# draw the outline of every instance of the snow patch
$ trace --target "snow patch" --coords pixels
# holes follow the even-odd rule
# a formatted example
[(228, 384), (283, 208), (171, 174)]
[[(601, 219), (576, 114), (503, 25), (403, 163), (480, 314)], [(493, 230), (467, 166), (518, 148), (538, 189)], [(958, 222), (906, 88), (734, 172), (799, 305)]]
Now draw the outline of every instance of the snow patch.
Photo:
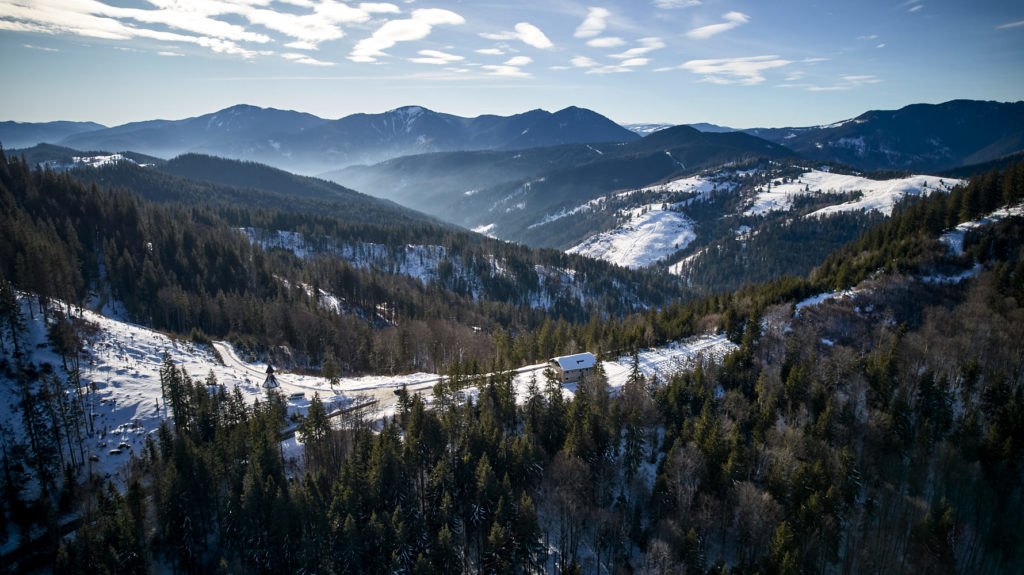
[(993, 224), (1008, 217), (1024, 215), (1024, 202), (1015, 206), (1007, 208), (1002, 208), (993, 212), (982, 218), (960, 224), (953, 229), (944, 233), (939, 239), (948, 246), (950, 253), (956, 255), (962, 255), (964, 238), (967, 232), (984, 226)]
[(743, 215), (763, 215), (773, 211), (786, 211), (792, 209), (793, 199), (799, 196), (818, 194), (825, 192), (834, 193), (862, 192), (862, 197), (854, 201), (827, 207), (812, 213), (807, 217), (819, 217), (841, 212), (864, 211), (876, 211), (889, 217), (895, 204), (908, 195), (927, 195), (934, 191), (947, 191), (964, 183), (963, 180), (920, 175), (888, 180), (874, 180), (858, 176), (835, 174), (820, 170), (812, 170), (788, 182), (779, 180), (773, 181), (768, 189), (759, 191), (750, 207), (745, 211)]
[(632, 268), (644, 267), (668, 256), (685, 247), (696, 238), (693, 221), (681, 212), (663, 209), (664, 204), (650, 204), (626, 211), (627, 221), (611, 230), (591, 236), (578, 245), (570, 248), (567, 252), (604, 260), (619, 265)]

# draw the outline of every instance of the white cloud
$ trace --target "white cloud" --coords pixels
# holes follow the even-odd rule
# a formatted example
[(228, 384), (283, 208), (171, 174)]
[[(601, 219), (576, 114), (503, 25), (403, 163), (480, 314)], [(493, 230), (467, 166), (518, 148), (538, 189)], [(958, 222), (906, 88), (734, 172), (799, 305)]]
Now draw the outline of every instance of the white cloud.
[(542, 49), (552, 48), (553, 44), (541, 30), (533, 25), (525, 22), (521, 22), (516, 24), (513, 31), (494, 33), (480, 33), (481, 37), (492, 40), (519, 40), (531, 46)]
[(670, 9), (683, 8), (695, 6), (703, 4), (700, 0), (654, 0), (653, 4), (657, 7), (663, 9)]
[(550, 48), (554, 45), (541, 30), (535, 26), (525, 22), (515, 24), (515, 30), (520, 40), (527, 44), (536, 48), (545, 49)]
[(571, 58), (570, 62), (574, 67), (581, 68), (586, 68), (595, 67), (599, 66), (599, 63), (592, 59), (588, 57), (582, 56)]
[(852, 84), (873, 84), (882, 82), (874, 75), (842, 75), (840, 79)]
[(349, 59), (355, 62), (375, 62), (379, 57), (387, 55), (383, 51), (400, 42), (419, 40), (429, 35), (434, 25), (460, 25), (465, 23), (465, 19), (457, 13), (441, 9), (421, 9), (413, 11), (410, 19), (391, 20), (385, 23), (370, 37), (359, 41), (352, 50)]
[(276, 0), (281, 4), (290, 5), (289, 9), (281, 10), (270, 0), (146, 0), (151, 8), (122, 7), (105, 0), (0, 0), (0, 29), (72, 35), (112, 40), (152, 39), (168, 42), (191, 43), (209, 48), (213, 51), (250, 57), (264, 53), (243, 47), (241, 43), (269, 44), (275, 40), (266, 32), (277, 32), (292, 40), (284, 45), (292, 49), (313, 50), (318, 43), (341, 38), (345, 35), (340, 25), (370, 22), (374, 15), (401, 12), (395, 4), (379, 2), (364, 3), (354, 6), (333, 0)]
[(179, 57), (184, 56), (184, 54), (176, 52), (170, 51), (160, 51), (156, 53), (161, 56), (175, 57)]
[(731, 11), (723, 15), (724, 22), (700, 27), (689, 31), (686, 35), (693, 39), (706, 39), (737, 27), (749, 21), (749, 16), (739, 12)]
[(915, 12), (919, 11), (925, 6), (922, 4), (918, 4), (913, 6), (908, 9), (908, 12), (912, 13)]
[(393, 4), (387, 3), (361, 3), (359, 6), (360, 10), (369, 13), (400, 13), (401, 11), (398, 7)]
[(704, 76), (702, 81), (719, 84), (732, 84), (753, 85), (765, 81), (762, 71), (787, 66), (793, 62), (772, 55), (735, 58), (691, 60), (683, 64), (681, 68)]
[(887, 44), (885, 43), (881, 43), (877, 45), (876, 44), (876, 48), (881, 49), (881, 48), (885, 48)]
[(599, 48), (610, 48), (619, 47), (625, 45), (626, 43), (623, 39), (616, 37), (603, 37), (601, 38), (595, 38), (585, 42), (589, 46)]
[(318, 50), (318, 46), (315, 42), (299, 41), (295, 41), (284, 44), (284, 46), (291, 49), (304, 50)]
[(506, 61), (504, 65), (510, 66), (514, 66), (519, 67), (524, 66), (532, 62), (532, 58), (525, 56), (515, 56)]
[(879, 83), (883, 81), (874, 75), (857, 75), (847, 74), (841, 76), (839, 81), (834, 84), (825, 86), (815, 85), (781, 86), (784, 87), (805, 87), (808, 91), (815, 92), (840, 91), (846, 91), (866, 85)]
[(625, 60), (620, 63), (621, 66), (626, 67), (631, 67), (644, 66), (648, 64), (650, 60), (647, 58), (630, 58), (632, 59)]
[(45, 47), (28, 44), (23, 44), (23, 47), (31, 49), (43, 51), (48, 52), (59, 52), (59, 50), (55, 48)]
[(489, 48), (485, 49), (479, 49), (474, 52), (485, 55), (504, 55), (505, 52), (503, 50), (495, 48)]
[(633, 70), (629, 67), (618, 65), (607, 65), (598, 67), (590, 68), (586, 70), (585, 74), (606, 74), (630, 72)]
[(589, 13), (583, 22), (579, 25), (575, 31), (574, 36), (578, 38), (588, 38), (598, 36), (606, 27), (606, 20), (611, 14), (607, 9), (598, 7), (588, 7)]
[(320, 66), (333, 66), (335, 63), (318, 60), (308, 56), (309, 55), (298, 53), (284, 53), (280, 55), (286, 59), (299, 63), (307, 65)]
[(1008, 29), (1017, 27), (1024, 26), (1024, 20), (1019, 20), (1021, 21), (1012, 22), (1001, 25), (996, 27), (996, 29)]
[(609, 57), (617, 59), (626, 60), (640, 56), (654, 50), (665, 48), (666, 44), (658, 37), (651, 37), (647, 38), (642, 38), (637, 41), (642, 45), (632, 48), (621, 53), (609, 55)]
[(417, 53), (422, 57), (409, 59), (411, 62), (424, 64), (447, 65), (464, 59), (464, 57), (436, 50), (421, 50)]
[(486, 65), (481, 68), (491, 71), (487, 75), (514, 77), (530, 77), (530, 74), (522, 71), (519, 67), (506, 65)]

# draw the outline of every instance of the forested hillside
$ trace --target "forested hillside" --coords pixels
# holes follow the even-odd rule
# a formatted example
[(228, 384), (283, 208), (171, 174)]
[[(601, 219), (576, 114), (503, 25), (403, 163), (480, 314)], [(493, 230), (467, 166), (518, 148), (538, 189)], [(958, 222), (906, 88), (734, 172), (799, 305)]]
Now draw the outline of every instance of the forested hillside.
[[(228, 337), (263, 352), (285, 346), (304, 359), (302, 364), (318, 366), (329, 351), (353, 371), (413, 368), (444, 372), (453, 357), (438, 358), (407, 346), (385, 365), (376, 361), (375, 342), (390, 349), (399, 341), (417, 341), (421, 347), (456, 337), (461, 360), (490, 361), (491, 331), (531, 334), (536, 330), (559, 331), (559, 342), (522, 353), (525, 360), (571, 347), (565, 326), (556, 330), (556, 323), (619, 316), (663, 302), (682, 293), (675, 281), (652, 272), (636, 272), (549, 250), (538, 251), (446, 228), (405, 209), (363, 196), (345, 204), (336, 199), (305, 199), (175, 177), (122, 162), (96, 170), (62, 173), (34, 170), (18, 160), (3, 160), (4, 199), (2, 273), (11, 283), (40, 297), (74, 304), (97, 298), (119, 302), (133, 320), (176, 333)], [(302, 258), (291, 249), (264, 248), (242, 229), (291, 234), (301, 239)], [(162, 203), (142, 201), (135, 192), (82, 185), (77, 181), (113, 180)], [(322, 291), (345, 302), (341, 311), (318, 304)], [(329, 258), (333, 249), (364, 254), (362, 260)], [(421, 274), (394, 273), (416, 262)], [(410, 253), (405, 246), (422, 246)]]
[[(154, 203), (0, 157), (3, 381), (33, 432), (31, 444), (5, 445), (2, 481), (7, 528), (46, 534), (10, 568), (79, 572), (141, 572), (580, 573), (1019, 572), (1024, 564), (1024, 347), (1024, 218), (1010, 214), (995, 224), (964, 226), (960, 242), (941, 235), (952, 227), (1024, 200), (1024, 164), (981, 175), (962, 188), (908, 201), (805, 278), (788, 278), (690, 301), (664, 300), (638, 312), (612, 300), (590, 300), (552, 320), (553, 312), (402, 275), (382, 273), (321, 254), (300, 258), (293, 249), (266, 248), (238, 228), (299, 232), (333, 240), (371, 233), (348, 221), (283, 210), (200, 203)], [(299, 424), (305, 452), (299, 469), (287, 467), (277, 440), (287, 421), (279, 395), (249, 406), (222, 387), (192, 377), (167, 360), (161, 371), (169, 418), (131, 462), (123, 485), (80, 476), (74, 464), (61, 474), (39, 475), (55, 436), (73, 442), (75, 422), (43, 400), (89, 356), (80, 344), (85, 326), (62, 315), (60, 305), (107, 298), (136, 320), (204, 342), (213, 333), (259, 350), (287, 344), (315, 367), (329, 349), (352, 370), (426, 369), (445, 373), (428, 405), (416, 395), (401, 395), (396, 416), (377, 422), (354, 417), (331, 422), (317, 399)], [(511, 366), (576, 350), (627, 352), (719, 329), (740, 345), (735, 353), (664, 379), (647, 379), (637, 368), (619, 393), (611, 393), (601, 370), (568, 387), (544, 375), (519, 399), (511, 389)], [(15, 289), (50, 303), (51, 345), (69, 359), (68, 365), (36, 365), (27, 349)], [(446, 252), (489, 261), (473, 242), (453, 239)], [(517, 252), (533, 266), (557, 255), (509, 246), (505, 266)], [(407, 231), (375, 226), (385, 246), (404, 245)], [(351, 314), (317, 304), (320, 289), (348, 303)], [(80, 523), (69, 538), (58, 536), (68, 515)], [(626, 273), (622, 268), (597, 267), (577, 274)], [(438, 354), (417, 344), (449, 341)]]

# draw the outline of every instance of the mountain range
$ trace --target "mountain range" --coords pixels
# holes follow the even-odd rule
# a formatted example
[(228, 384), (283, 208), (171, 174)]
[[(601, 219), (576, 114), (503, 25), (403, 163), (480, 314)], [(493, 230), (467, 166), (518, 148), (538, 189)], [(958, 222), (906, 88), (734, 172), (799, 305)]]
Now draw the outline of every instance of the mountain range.
[(571, 107), (552, 113), (540, 109), (510, 116), (484, 115), (470, 118), (440, 113), (418, 106), (408, 106), (377, 114), (353, 114), (337, 120), (329, 120), (305, 113), (244, 105), (238, 105), (210, 114), (179, 120), (156, 120), (130, 123), (109, 128), (97, 124), (68, 126), (61, 131), (46, 126), (6, 123), (0, 127), (0, 141), (9, 148), (47, 142), (80, 150), (126, 150), (166, 158), (186, 153), (200, 153), (263, 163), (298, 173), (315, 174), (355, 164), (370, 164), (410, 154), (459, 150), (511, 150), (576, 143), (633, 141), (641, 137), (591, 110)]
[(1006, 103), (987, 101), (956, 100), (938, 104), (915, 104), (896, 110), (872, 110), (851, 119), (824, 126), (793, 128), (749, 129), (747, 133), (787, 146), (804, 157), (817, 160), (843, 163), (865, 170), (903, 170), (921, 173), (931, 173), (990, 161), (1024, 149), (1024, 101)]
[[(569, 144), (628, 143), (673, 126), (666, 124), (632, 124), (621, 126), (591, 110), (571, 106), (553, 113), (537, 109), (509, 116), (485, 115), (470, 118), (436, 112), (419, 106), (408, 106), (376, 114), (353, 114), (333, 121), (301, 112), (238, 105), (209, 114), (178, 120), (153, 120), (108, 127), (91, 122), (0, 123), (0, 142), (7, 148), (27, 147), (46, 142), (80, 150), (130, 151), (165, 158), (191, 152), (255, 161), (299, 173), (315, 175), (355, 165), (370, 165), (404, 156), (437, 152), (523, 150)], [(999, 102), (956, 100), (939, 104), (913, 104), (897, 110), (872, 110), (847, 120), (821, 126), (736, 129), (700, 122), (688, 125), (703, 132), (741, 131), (786, 147), (805, 158), (846, 164), (862, 170), (900, 170), (930, 173), (991, 161), (1024, 148), (1024, 102)]]

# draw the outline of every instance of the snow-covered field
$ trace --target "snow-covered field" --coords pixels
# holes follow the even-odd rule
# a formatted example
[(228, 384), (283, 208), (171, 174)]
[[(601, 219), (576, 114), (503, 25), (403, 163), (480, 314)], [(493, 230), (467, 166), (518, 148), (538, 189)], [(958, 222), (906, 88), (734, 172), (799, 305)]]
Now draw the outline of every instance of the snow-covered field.
[(621, 211), (617, 215), (625, 220), (613, 229), (593, 235), (566, 251), (606, 261), (630, 268), (644, 267), (660, 260), (685, 247), (696, 238), (693, 221), (679, 210), (691, 202), (705, 198), (712, 192), (718, 190), (732, 190), (737, 184), (731, 178), (732, 172), (724, 172), (713, 176), (692, 176), (636, 190), (620, 192), (612, 196), (596, 198), (575, 208), (550, 215), (530, 227), (543, 225), (574, 214), (602, 208), (610, 198), (620, 199), (635, 196), (640, 200), (667, 193), (688, 193), (696, 195), (684, 201), (668, 204), (661, 202), (648, 203)]
[(637, 268), (649, 265), (685, 247), (696, 238), (693, 221), (681, 212), (663, 209), (663, 204), (649, 204), (638, 208), (630, 209), (625, 215), (628, 219), (614, 229), (591, 236), (579, 244), (571, 248), (567, 252), (604, 260), (626, 267)]
[(770, 189), (759, 191), (750, 207), (745, 211), (745, 215), (762, 215), (772, 211), (785, 211), (792, 208), (794, 197), (822, 193), (839, 193), (862, 192), (862, 197), (850, 202), (827, 207), (810, 214), (811, 217), (851, 211), (877, 211), (889, 217), (895, 204), (908, 195), (927, 195), (934, 191), (945, 191), (964, 183), (962, 180), (919, 175), (888, 180), (874, 180), (858, 176), (837, 174), (819, 170), (812, 170), (789, 182), (778, 180), (772, 182)]

